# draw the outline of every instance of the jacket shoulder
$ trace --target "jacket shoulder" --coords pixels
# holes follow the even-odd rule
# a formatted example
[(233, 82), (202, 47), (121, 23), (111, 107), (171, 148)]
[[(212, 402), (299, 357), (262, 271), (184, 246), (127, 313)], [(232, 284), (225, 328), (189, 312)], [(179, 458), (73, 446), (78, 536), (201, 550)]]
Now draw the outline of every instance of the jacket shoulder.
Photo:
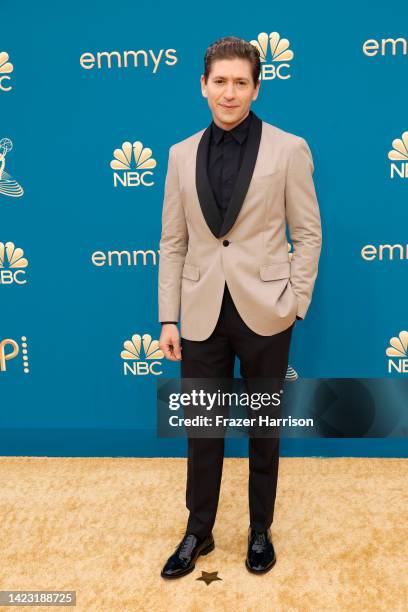
[(290, 148), (299, 144), (306, 139), (301, 136), (282, 129), (275, 125), (267, 122), (263, 121), (265, 131), (269, 137), (278, 138), (282, 144)]
[(197, 146), (198, 142), (200, 139), (206, 128), (204, 128), (191, 135), (175, 143), (171, 146), (169, 150), (181, 155), (188, 154), (192, 147)]

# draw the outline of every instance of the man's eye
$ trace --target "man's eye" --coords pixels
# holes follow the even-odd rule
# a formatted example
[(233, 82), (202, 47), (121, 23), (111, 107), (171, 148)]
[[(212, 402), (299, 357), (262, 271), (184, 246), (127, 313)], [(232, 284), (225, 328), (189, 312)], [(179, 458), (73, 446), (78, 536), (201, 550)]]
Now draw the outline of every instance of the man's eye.
[[(222, 84), (224, 81), (219, 79), (214, 81), (216, 82), (214, 83), (218, 84)], [(240, 85), (245, 86), (247, 82), (241, 81), (237, 83)]]

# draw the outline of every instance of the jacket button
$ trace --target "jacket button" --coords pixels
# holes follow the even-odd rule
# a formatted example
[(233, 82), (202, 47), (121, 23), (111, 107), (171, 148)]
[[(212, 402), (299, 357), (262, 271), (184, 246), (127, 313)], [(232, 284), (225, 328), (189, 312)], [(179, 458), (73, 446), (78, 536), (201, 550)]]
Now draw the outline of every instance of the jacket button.
[(228, 246), (229, 244), (229, 240), (223, 240), (223, 244), (224, 246)]

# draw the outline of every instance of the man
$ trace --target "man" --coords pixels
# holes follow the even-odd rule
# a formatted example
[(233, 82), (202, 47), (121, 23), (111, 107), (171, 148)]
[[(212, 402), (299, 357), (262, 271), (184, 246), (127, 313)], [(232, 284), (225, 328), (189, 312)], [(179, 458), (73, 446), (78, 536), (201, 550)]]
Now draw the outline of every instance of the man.
[[(167, 359), (181, 362), (181, 376), (194, 378), (233, 377), (235, 356), (240, 359), (240, 372), (243, 377), (274, 377), (282, 381), (286, 373), (291, 335), (296, 319), (303, 319), (309, 307), (317, 274), (321, 245), (321, 222), (312, 175), (314, 170), (311, 152), (305, 140), (261, 120), (249, 107), (259, 93), (260, 56), (255, 46), (237, 37), (226, 37), (215, 42), (206, 51), (201, 86), (203, 96), (207, 98), (213, 119), (209, 126), (170, 147), (163, 206), (158, 289), (159, 317), (162, 327), (159, 344)], [(214, 549), (212, 530), (217, 510), (224, 453), (224, 438), (196, 438), (188, 437), (186, 504), (190, 512), (185, 535), (162, 569), (162, 578), (177, 578), (193, 570), (198, 557)], [(249, 439), (249, 501), (250, 519), (246, 565), (249, 571), (259, 574), (269, 571), (276, 561), (270, 530), (275, 502), (279, 456), (279, 437)], [(288, 257), (286, 221), (294, 248), (292, 260)], [(178, 332), (179, 310), (181, 328)]]

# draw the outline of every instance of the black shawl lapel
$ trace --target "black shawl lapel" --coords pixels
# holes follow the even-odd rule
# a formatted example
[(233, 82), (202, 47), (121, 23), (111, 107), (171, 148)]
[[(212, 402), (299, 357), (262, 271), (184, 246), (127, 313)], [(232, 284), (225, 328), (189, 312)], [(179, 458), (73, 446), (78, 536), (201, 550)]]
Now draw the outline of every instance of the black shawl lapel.
[(204, 131), (198, 144), (196, 162), (196, 187), (201, 209), (207, 224), (214, 235), (217, 239), (222, 223), (222, 217), (217, 205), (208, 177), (207, 166), (211, 132), (211, 123)]
[(217, 239), (229, 232), (234, 224), (242, 206), (251, 181), (257, 157), (262, 133), (262, 121), (251, 110), (252, 116), (248, 132), (246, 148), (241, 167), (232, 193), (231, 200), (223, 220), (215, 199), (209, 180), (207, 169), (207, 163), (211, 130), (211, 125), (206, 128), (198, 144), (196, 162), (196, 189), (203, 214), (208, 226)]

